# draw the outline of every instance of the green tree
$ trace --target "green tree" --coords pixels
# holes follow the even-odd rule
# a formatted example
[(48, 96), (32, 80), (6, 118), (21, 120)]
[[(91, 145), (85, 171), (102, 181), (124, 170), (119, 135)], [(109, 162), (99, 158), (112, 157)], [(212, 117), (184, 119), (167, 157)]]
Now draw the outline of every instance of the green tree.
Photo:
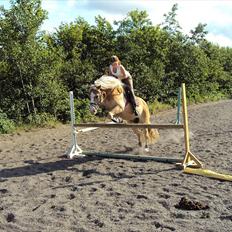
[(171, 11), (166, 14), (164, 14), (164, 21), (161, 25), (164, 30), (170, 35), (175, 35), (181, 33), (181, 29), (182, 29), (179, 23), (176, 18), (177, 14), (178, 6), (178, 4), (174, 4), (171, 9)]
[(208, 33), (208, 31), (206, 29), (207, 24), (205, 24), (199, 23), (195, 29), (190, 31), (190, 40), (191, 40), (193, 44), (198, 44), (205, 40), (205, 38)]
[[(43, 81), (46, 77), (53, 80), (53, 82), (59, 85), (55, 76), (58, 70), (54, 70), (56, 67), (57, 60), (52, 51), (48, 51), (43, 39), (43, 33), (39, 33), (40, 27), (47, 16), (47, 12), (42, 9), (40, 0), (33, 0), (31, 1), (21, 0), (11, 1), (11, 8), (8, 10), (1, 8), (0, 27), (0, 39), (1, 49), (0, 68), (1, 75), (0, 79), (1, 83), (0, 106), (9, 117), (22, 121), (31, 114), (37, 115), (41, 110), (48, 111), (54, 111), (42, 105), (41, 91), (48, 89), (52, 92), (48, 94), (51, 95), (57, 91), (49, 86), (48, 82)], [(59, 98), (65, 97), (63, 94), (58, 94)], [(39, 86), (43, 87), (38, 91)]]
[(84, 30), (88, 30), (89, 25), (84, 23), (85, 22), (80, 19), (75, 22), (68, 24), (62, 24), (54, 34), (48, 39), (53, 42), (50, 42), (51, 46), (56, 50), (60, 52), (62, 59), (61, 67), (59, 75), (59, 80), (66, 86), (68, 90), (73, 90), (76, 97), (81, 98), (88, 98), (88, 91), (90, 83), (93, 79), (94, 73), (94, 66), (89, 59), (83, 59), (83, 53), (86, 46), (83, 42), (83, 36)]

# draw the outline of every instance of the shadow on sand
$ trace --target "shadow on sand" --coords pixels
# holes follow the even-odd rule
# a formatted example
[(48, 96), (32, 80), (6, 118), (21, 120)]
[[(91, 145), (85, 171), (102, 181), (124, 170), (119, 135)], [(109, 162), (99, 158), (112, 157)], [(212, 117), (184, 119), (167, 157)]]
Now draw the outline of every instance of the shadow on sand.
[[(111, 176), (111, 177), (116, 179), (127, 178), (132, 178), (138, 175), (155, 174), (166, 171), (175, 170), (177, 169), (173, 168), (171, 168), (159, 170), (155, 170), (152, 172), (146, 172), (148, 173), (141, 172), (135, 173), (137, 172), (133, 172), (133, 175), (129, 174), (129, 176), (123, 169), (122, 172), (117, 173), (119, 172), (112, 173), (114, 172), (102, 173), (100, 172), (95, 169), (78, 169), (78, 165), (94, 161), (100, 160), (104, 160), (106, 158), (96, 157), (83, 157), (80, 159), (67, 159), (66, 156), (58, 156), (59, 160), (51, 162), (40, 162), (42, 163), (32, 160), (28, 160), (24, 161), (25, 165), (17, 167), (1, 169), (0, 172), (0, 178), (3, 180), (2, 178), (9, 179), (7, 178), (18, 177), (31, 176), (46, 173), (51, 173), (55, 171), (65, 170), (78, 172), (82, 173), (83, 176), (88, 176), (93, 174), (98, 175), (106, 175)], [(109, 160), (115, 160), (113, 159), (106, 159)], [(137, 161), (131, 161), (134, 162), (139, 162)], [(77, 165), (77, 167), (73, 166)]]

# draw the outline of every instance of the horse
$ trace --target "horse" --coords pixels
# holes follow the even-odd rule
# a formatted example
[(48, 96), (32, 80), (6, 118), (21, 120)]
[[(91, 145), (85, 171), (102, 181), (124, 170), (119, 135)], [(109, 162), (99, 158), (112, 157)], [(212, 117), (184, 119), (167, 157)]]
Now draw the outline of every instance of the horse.
[[(96, 80), (90, 88), (90, 111), (92, 114), (96, 114), (99, 108), (105, 109), (108, 113), (108, 118), (115, 122), (120, 118), (124, 120), (128, 123), (134, 123), (137, 118), (139, 123), (150, 124), (150, 114), (149, 109), (147, 103), (143, 99), (139, 97), (135, 97), (137, 106), (138, 116), (135, 115), (133, 109), (132, 104), (128, 100), (126, 96), (125, 86), (120, 80), (115, 78), (115, 77), (104, 75)], [(158, 140), (159, 136), (158, 130), (149, 128), (143, 129), (133, 128), (134, 133), (137, 135), (139, 147), (145, 150), (145, 151), (149, 151), (148, 145), (152, 144)]]

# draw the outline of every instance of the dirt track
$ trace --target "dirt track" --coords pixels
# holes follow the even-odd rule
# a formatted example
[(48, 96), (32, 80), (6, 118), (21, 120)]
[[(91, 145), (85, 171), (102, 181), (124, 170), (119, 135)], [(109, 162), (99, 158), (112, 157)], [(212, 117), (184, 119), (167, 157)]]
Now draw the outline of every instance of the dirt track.
[[(231, 182), (226, 182), (193, 175), (187, 175), (176, 169), (172, 165), (153, 162), (137, 162), (122, 160), (88, 158), (69, 160), (62, 155), (68, 147), (70, 142), (70, 126), (62, 126), (55, 129), (43, 129), (12, 135), (0, 136), (0, 231), (26, 231), (30, 232), (45, 231), (76, 231), (80, 232), (111, 231), (143, 232), (148, 231), (217, 231), (224, 232), (231, 231), (232, 225), (232, 217)], [(231, 156), (232, 152), (232, 100), (215, 103), (189, 107), (189, 118), (191, 134), (191, 151), (210, 169), (232, 174)], [(136, 144), (136, 138), (130, 130), (104, 129), (100, 129), (79, 135), (79, 143), (83, 149), (99, 151), (134, 152)], [(150, 155), (160, 156), (183, 157), (184, 153), (183, 136), (179, 131), (168, 130), (170, 131), (160, 131), (161, 137), (159, 142), (152, 146)], [(175, 206), (183, 197), (208, 205), (209, 209), (197, 211), (177, 209)], [(176, 111), (174, 110), (160, 114), (153, 119), (153, 123), (174, 123)]]

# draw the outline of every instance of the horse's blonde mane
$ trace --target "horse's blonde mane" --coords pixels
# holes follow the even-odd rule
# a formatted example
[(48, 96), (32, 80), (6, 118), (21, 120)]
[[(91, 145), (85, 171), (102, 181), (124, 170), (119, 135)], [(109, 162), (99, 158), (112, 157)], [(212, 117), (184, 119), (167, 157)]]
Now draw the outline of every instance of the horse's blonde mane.
[(95, 80), (94, 85), (97, 87), (101, 86), (101, 89), (113, 89), (120, 85), (122, 85), (122, 82), (119, 80), (111, 76), (104, 75), (99, 78), (100, 79)]

